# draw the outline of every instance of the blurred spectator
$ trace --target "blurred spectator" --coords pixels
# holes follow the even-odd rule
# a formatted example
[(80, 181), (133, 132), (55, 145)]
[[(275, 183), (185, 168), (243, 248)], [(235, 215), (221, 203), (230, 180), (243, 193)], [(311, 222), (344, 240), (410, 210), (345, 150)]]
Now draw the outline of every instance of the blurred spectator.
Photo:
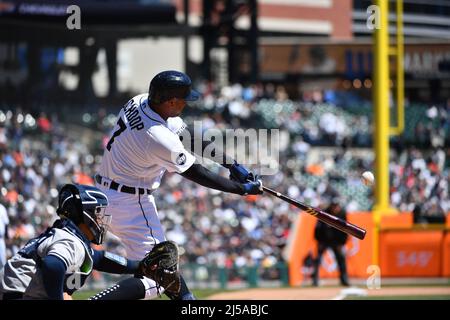
[[(347, 211), (369, 211), (373, 204), (373, 192), (359, 182), (361, 172), (373, 169), (373, 154), (367, 149), (372, 143), (371, 108), (358, 101), (357, 108), (339, 107), (332, 103), (323, 103), (320, 92), (308, 92), (307, 100), (290, 100), (285, 88), (271, 84), (261, 85), (231, 85), (225, 88), (216, 88), (213, 83), (206, 83), (201, 88), (205, 100), (195, 108), (186, 109), (186, 121), (202, 120), (203, 129), (213, 128), (224, 130), (240, 127), (247, 128), (278, 128), (286, 141), (279, 155), (279, 170), (275, 175), (263, 177), (265, 184), (293, 197), (317, 206), (336, 196), (344, 197)], [(36, 118), (18, 105), (9, 110), (0, 109), (0, 189), (10, 222), (8, 230), (7, 255), (11, 256), (34, 233), (41, 233), (54, 220), (57, 190), (64, 183), (79, 181), (89, 183), (101, 159), (102, 145), (110, 139), (110, 130), (117, 120), (105, 109), (95, 109), (91, 112), (57, 113), (40, 106)], [(176, 175), (167, 175), (165, 184), (154, 194), (161, 206), (159, 212), (169, 238), (178, 241), (185, 249), (181, 262), (201, 263), (205, 265), (224, 266), (240, 265), (244, 261), (260, 266), (271, 266), (271, 261), (283, 261), (282, 252), (296, 214), (284, 202), (269, 196), (260, 196), (257, 200), (250, 198), (243, 201), (238, 197), (227, 195), (198, 186)], [(450, 133), (450, 98), (447, 105), (406, 107), (405, 133), (390, 161), (391, 204), (402, 212), (412, 212), (420, 202), (423, 221), (441, 221), (450, 210), (449, 184), (450, 178)], [(120, 253), (121, 248), (117, 240), (109, 238), (106, 245)], [(42, 143), (41, 132), (47, 132), (48, 143)], [(340, 93), (335, 91), (336, 101), (342, 101)], [(76, 120), (81, 125), (78, 129), (72, 125)], [(264, 274), (268, 277), (274, 276), (271, 271)]]
[(425, 218), (424, 220), (423, 213), (423, 209), (421, 205), (420, 204), (416, 204), (413, 211), (413, 223), (425, 223), (427, 222)]
[(42, 111), (37, 121), (38, 127), (41, 131), (42, 133), (46, 134), (50, 133), (52, 129), (52, 125), (46, 114), (43, 112)]

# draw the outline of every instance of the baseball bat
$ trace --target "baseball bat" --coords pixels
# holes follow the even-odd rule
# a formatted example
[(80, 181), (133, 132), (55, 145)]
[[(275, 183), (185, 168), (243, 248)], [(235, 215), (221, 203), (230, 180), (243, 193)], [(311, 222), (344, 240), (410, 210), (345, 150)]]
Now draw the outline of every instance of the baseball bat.
[(367, 231), (340, 218), (316, 208), (295, 200), (289, 197), (271, 189), (263, 186), (263, 190), (268, 193), (281, 199), (302, 210), (315, 217), (321, 221), (343, 232), (351, 235), (359, 239), (363, 240)]

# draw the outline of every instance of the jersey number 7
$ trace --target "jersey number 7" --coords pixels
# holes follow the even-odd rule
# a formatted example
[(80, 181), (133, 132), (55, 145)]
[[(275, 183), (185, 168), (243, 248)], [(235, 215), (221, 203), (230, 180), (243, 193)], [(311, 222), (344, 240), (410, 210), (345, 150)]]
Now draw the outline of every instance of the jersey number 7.
[(113, 143), (115, 138), (117, 137), (127, 128), (122, 118), (119, 118), (118, 122), (116, 123), (120, 126), (119, 127), (113, 134), (106, 147), (108, 151), (110, 151), (112, 143)]

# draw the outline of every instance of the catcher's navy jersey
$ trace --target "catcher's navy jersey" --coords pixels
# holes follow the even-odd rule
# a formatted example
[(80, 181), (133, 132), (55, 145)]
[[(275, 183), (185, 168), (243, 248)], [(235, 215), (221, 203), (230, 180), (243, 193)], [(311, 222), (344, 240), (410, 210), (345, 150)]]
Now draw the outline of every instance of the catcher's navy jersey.
[(39, 265), (42, 259), (47, 256), (52, 255), (57, 257), (63, 261), (66, 266), (65, 292), (71, 293), (80, 288), (92, 270), (93, 266), (93, 251), (90, 247), (88, 241), (75, 226), (70, 220), (59, 220), (55, 223), (60, 227), (52, 227), (38, 237), (30, 240), (16, 255), (9, 259), (0, 273), (0, 292), (14, 292), (23, 293), (24, 299), (46, 299), (47, 295), (45, 290)]

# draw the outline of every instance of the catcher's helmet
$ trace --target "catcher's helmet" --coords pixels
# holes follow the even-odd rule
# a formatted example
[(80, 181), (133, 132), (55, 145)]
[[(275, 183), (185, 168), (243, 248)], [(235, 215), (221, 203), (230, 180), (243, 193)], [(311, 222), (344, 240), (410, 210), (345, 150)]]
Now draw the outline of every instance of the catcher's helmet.
[(192, 85), (192, 82), (189, 76), (182, 72), (170, 70), (158, 73), (151, 81), (149, 88), (149, 99), (154, 103), (161, 103), (165, 101), (169, 100), (173, 98), (181, 98), (187, 101), (195, 101), (200, 97), (199, 93), (191, 89)]
[(70, 219), (77, 225), (82, 223), (86, 224), (94, 236), (93, 243), (100, 244), (104, 241), (104, 236), (111, 220), (111, 216), (105, 214), (105, 210), (108, 204), (108, 200), (106, 195), (102, 191), (95, 187), (85, 185), (69, 184), (65, 184), (61, 189), (59, 193), (58, 208), (56, 212), (60, 216)]

